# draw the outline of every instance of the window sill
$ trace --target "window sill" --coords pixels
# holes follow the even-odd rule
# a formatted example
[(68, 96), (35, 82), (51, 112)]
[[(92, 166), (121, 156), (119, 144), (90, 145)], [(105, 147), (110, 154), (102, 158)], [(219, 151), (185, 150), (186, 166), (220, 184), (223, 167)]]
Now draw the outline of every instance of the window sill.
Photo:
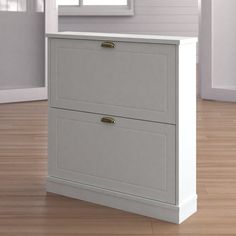
[(59, 16), (134, 16), (134, 7), (133, 3), (128, 6), (82, 6), (59, 6)]

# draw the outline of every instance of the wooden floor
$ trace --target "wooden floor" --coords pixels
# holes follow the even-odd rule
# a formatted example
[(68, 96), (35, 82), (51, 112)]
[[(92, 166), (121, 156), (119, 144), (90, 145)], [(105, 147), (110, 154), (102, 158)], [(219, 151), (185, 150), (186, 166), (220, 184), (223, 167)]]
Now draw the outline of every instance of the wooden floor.
[(236, 235), (236, 104), (231, 103), (205, 102), (199, 101), (198, 106), (198, 184), (199, 206), (198, 213), (181, 225), (176, 225), (96, 205), (51, 194), (45, 193), (45, 179), (47, 171), (47, 102), (38, 102), (4, 105), (0, 105), (0, 236), (101, 236), (145, 236), (152, 235), (171, 236)]

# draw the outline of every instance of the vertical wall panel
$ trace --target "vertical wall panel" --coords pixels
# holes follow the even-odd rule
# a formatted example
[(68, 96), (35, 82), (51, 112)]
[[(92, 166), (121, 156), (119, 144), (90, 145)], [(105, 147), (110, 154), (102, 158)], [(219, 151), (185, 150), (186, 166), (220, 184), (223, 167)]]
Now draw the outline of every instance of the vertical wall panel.
[(45, 39), (44, 34), (45, 30), (44, 15), (43, 13), (36, 13), (35, 5), (35, 1), (31, 0), (27, 0), (27, 12), (22, 12), (0, 11), (0, 27), (1, 31), (0, 36), (0, 90), (39, 87), (44, 87), (45, 83), (44, 66), (44, 57), (45, 53), (44, 51)]

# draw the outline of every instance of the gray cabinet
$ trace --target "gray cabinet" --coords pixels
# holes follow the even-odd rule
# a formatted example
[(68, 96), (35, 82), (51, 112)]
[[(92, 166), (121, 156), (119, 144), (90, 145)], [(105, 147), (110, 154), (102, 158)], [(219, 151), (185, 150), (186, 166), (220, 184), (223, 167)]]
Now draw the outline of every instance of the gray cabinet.
[(129, 211), (165, 220), (176, 223), (180, 223), (196, 211), (196, 149), (195, 131), (196, 109), (196, 88), (195, 84), (196, 62), (196, 38), (184, 38), (151, 36), (74, 33), (49, 34), (49, 93), (50, 97), (49, 108), (49, 175), (47, 183), (48, 191)]

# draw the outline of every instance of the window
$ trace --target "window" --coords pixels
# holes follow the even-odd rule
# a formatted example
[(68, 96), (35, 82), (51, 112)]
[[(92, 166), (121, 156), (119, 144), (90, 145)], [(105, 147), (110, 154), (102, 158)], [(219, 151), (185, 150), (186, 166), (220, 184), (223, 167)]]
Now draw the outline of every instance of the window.
[(57, 4), (59, 7), (59, 15), (74, 15), (95, 16), (114, 16), (112, 15), (120, 16), (124, 15), (125, 16), (134, 15), (134, 0), (57, 0)]
[(4, 11), (17, 12), (26, 12), (27, 8), (27, 1), (25, 0), (0, 0), (0, 11)]
[(0, 0), (0, 11), (15, 12), (44, 12), (44, 0)]

